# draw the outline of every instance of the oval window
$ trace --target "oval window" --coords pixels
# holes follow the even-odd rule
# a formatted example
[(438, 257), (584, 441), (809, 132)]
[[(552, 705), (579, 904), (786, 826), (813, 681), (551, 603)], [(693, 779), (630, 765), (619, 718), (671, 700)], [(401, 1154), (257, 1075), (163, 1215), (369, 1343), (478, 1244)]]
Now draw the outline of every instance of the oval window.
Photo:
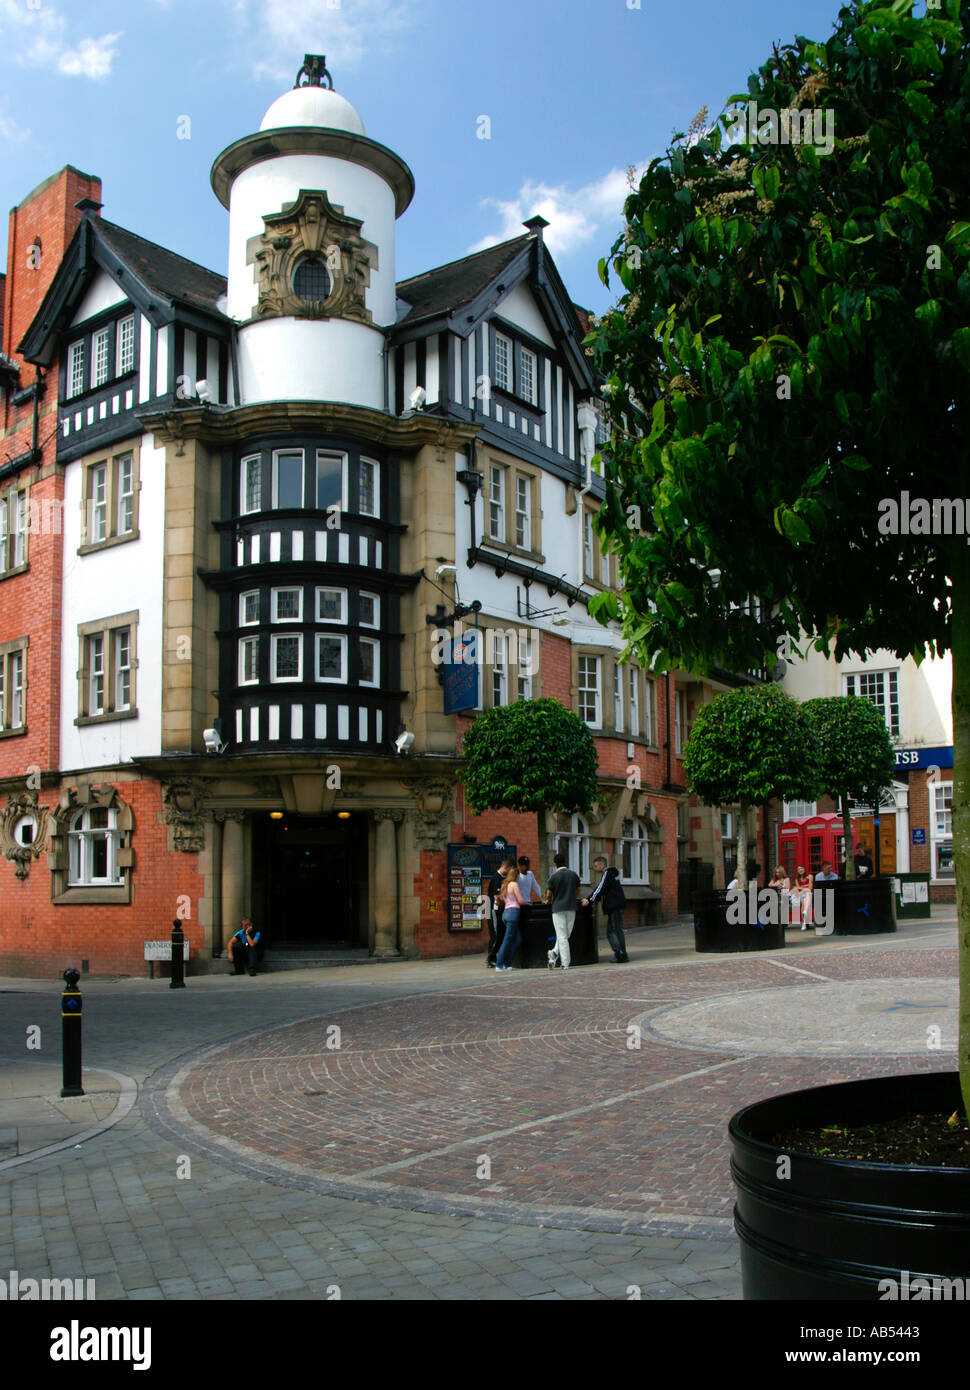
[(330, 293), (331, 285), (330, 277), (325, 261), (318, 257), (306, 257), (298, 264), (293, 277), (293, 287), (295, 295), (301, 300), (308, 303), (321, 302), (327, 299)]

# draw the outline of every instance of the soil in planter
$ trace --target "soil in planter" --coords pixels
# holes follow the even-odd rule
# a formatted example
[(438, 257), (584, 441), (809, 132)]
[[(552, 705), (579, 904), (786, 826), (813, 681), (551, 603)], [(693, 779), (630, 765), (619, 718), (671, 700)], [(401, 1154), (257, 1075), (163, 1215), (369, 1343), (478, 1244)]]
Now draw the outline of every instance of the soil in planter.
[(907, 1166), (970, 1168), (970, 1127), (965, 1116), (957, 1112), (955, 1125), (949, 1124), (950, 1116), (945, 1114), (913, 1115), (866, 1125), (844, 1125), (834, 1118), (830, 1125), (785, 1129), (774, 1135), (772, 1140), (780, 1149), (837, 1159), (847, 1159)]

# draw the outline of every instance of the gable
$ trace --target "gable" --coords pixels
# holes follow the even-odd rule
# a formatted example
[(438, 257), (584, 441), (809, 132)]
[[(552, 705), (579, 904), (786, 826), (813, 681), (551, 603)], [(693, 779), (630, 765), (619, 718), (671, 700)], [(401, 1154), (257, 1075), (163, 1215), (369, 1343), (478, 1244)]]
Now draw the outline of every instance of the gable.
[(101, 313), (109, 309), (127, 302), (128, 297), (113, 278), (103, 270), (99, 269), (86, 290), (71, 320), (71, 326), (83, 323)]
[(537, 304), (528, 282), (521, 282), (499, 301), (495, 311), (498, 317), (521, 329), (532, 337), (544, 343), (552, 350), (555, 346), (555, 341)]

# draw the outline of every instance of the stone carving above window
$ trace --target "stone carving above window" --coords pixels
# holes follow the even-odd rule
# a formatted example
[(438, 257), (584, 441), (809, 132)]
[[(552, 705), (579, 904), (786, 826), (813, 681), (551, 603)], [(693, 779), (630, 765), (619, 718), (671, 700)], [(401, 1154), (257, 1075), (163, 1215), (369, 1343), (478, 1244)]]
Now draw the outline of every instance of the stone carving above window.
[(342, 206), (331, 204), (325, 191), (301, 189), (297, 200), (277, 213), (263, 216), (265, 232), (247, 241), (247, 262), (255, 265), (258, 297), (254, 318), (287, 316), (325, 320), (334, 316), (370, 325), (372, 316), (366, 305), (365, 293), (370, 283), (371, 270), (378, 269), (378, 248), (361, 237), (362, 221), (346, 215)]

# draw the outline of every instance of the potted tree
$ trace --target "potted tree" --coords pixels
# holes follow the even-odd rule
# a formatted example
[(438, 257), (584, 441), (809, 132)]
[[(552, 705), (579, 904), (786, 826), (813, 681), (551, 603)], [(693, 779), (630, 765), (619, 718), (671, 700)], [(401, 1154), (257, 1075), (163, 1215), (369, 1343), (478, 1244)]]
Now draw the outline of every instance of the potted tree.
[(856, 877), (852, 848), (850, 798), (861, 801), (875, 798), (877, 805), (880, 792), (891, 786), (895, 752), (882, 714), (869, 701), (853, 696), (834, 696), (806, 701), (803, 708), (813, 728), (819, 749), (820, 790), (839, 801), (842, 816), (846, 857), (845, 880), (832, 885), (835, 934), (845, 935), (896, 931), (895, 897), (891, 878)]
[[(954, 503), (970, 495), (970, 221), (970, 174), (965, 138), (970, 61), (965, 7), (948, 2), (917, 16), (908, 0), (890, 6), (850, 0), (825, 43), (801, 38), (777, 48), (718, 123), (654, 161), (625, 205), (627, 227), (609, 257), (626, 293), (586, 340), (608, 389), (613, 428), (601, 530), (619, 554), (623, 596), (599, 595), (590, 606), (604, 620), (617, 616), (643, 659), (692, 669), (745, 671), (774, 661), (800, 633), (835, 658), (887, 648), (901, 656), (952, 653), (954, 745), (953, 824), (959, 922), (959, 1072), (866, 1081), (793, 1098), (792, 1108), (838, 1129), (882, 1120), (901, 1129), (913, 1115), (952, 1118), (965, 1154), (970, 1100), (970, 551), (964, 526), (953, 526)], [(942, 1131), (927, 1159), (893, 1162), (899, 1146), (887, 1141), (862, 1159), (820, 1155), (825, 1144), (803, 1139), (795, 1151), (778, 1142), (780, 1097), (742, 1111), (731, 1123), (745, 1287), (750, 1296), (879, 1296), (879, 1285), (909, 1269), (964, 1275), (970, 1232), (970, 1157), (946, 1167)], [(951, 524), (933, 524), (930, 498), (941, 492)]]
[(785, 945), (785, 917), (774, 894), (765, 902), (748, 889), (747, 819), (749, 810), (775, 797), (790, 799), (812, 797), (816, 788), (816, 748), (811, 726), (797, 702), (774, 685), (745, 686), (716, 696), (698, 710), (684, 753), (684, 769), (689, 790), (711, 807), (739, 805), (737, 895), (719, 891), (694, 894), (695, 948), (698, 952), (766, 950)]
[[(476, 814), (492, 808), (537, 814), (539, 881), (544, 885), (548, 882), (549, 854), (546, 814), (549, 810), (570, 814), (587, 812), (597, 797), (597, 759), (595, 744), (589, 728), (575, 713), (551, 697), (500, 705), (477, 715), (462, 739), (463, 764), (457, 775), (464, 786), (468, 805)], [(526, 914), (523, 936), (526, 958), (545, 964), (546, 932), (539, 941), (531, 940), (530, 919), (543, 924), (548, 914), (545, 908)], [(597, 959), (595, 934), (590, 937), (592, 914), (588, 909), (583, 917), (587, 939), (577, 938), (576, 963)]]

